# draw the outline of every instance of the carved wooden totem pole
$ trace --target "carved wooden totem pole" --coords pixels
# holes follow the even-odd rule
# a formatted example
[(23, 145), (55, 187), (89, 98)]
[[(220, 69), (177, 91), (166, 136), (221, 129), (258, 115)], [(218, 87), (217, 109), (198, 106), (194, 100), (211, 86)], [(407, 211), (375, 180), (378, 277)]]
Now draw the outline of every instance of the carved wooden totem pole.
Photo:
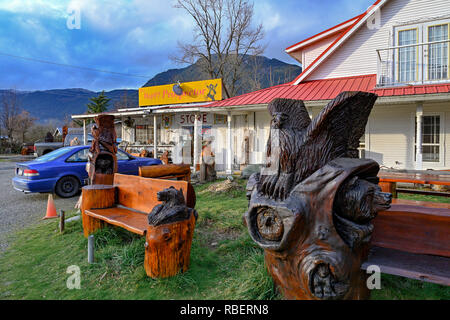
[(117, 155), (116, 134), (114, 124), (114, 116), (110, 115), (100, 115), (95, 118), (95, 123), (91, 130), (93, 138), (91, 148), (89, 149), (87, 169), (89, 177), (89, 184), (112, 184), (114, 175), (117, 171)]
[(279, 291), (288, 299), (362, 299), (368, 296), (365, 274), (360, 270), (362, 262), (367, 258), (368, 244), (373, 228), (371, 221), (379, 211), (389, 208), (392, 194), (380, 192), (377, 175), (380, 166), (372, 160), (358, 158), (359, 139), (363, 135), (370, 112), (377, 98), (375, 94), (360, 92), (343, 92), (328, 104), (312, 121), (302, 101), (287, 99), (275, 99), (267, 106), (272, 117), (270, 135), (267, 147), (267, 162), (260, 172), (252, 175), (246, 187), (250, 205), (245, 215), (246, 224), (253, 240), (265, 250), (266, 265)]

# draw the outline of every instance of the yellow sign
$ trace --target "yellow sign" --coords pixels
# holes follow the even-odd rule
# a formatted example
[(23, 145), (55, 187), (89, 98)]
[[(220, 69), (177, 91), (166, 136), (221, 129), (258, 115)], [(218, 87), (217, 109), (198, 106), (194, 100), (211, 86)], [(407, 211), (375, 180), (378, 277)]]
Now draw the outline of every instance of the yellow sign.
[(178, 87), (178, 84), (174, 84), (148, 87), (139, 88), (139, 106), (145, 106), (160, 105), (173, 104), (197, 102), (203, 102), (221, 100), (222, 98), (222, 79), (214, 79), (209, 80), (181, 83)]

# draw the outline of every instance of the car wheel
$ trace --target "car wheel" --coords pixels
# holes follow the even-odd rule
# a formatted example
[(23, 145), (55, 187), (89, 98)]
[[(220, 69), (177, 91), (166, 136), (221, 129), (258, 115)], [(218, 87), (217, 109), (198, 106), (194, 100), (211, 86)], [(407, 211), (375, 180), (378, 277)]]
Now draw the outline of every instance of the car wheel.
[(68, 198), (72, 197), (78, 193), (80, 187), (80, 183), (77, 178), (76, 178), (72, 176), (67, 176), (62, 178), (57, 182), (56, 186), (55, 191), (57, 195), (63, 198)]

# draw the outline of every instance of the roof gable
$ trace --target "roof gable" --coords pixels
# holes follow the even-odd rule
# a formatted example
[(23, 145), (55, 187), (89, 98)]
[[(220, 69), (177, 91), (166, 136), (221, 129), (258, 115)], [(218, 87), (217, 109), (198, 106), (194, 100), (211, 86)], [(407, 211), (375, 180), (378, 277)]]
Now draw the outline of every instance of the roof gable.
[(329, 47), (325, 50), (295, 79), (291, 83), (296, 85), (300, 83), (308, 77), (322, 62), (326, 59), (351, 36), (355, 32), (382, 6), (389, 0), (377, 0), (365, 13), (359, 16), (352, 25), (345, 30), (335, 41), (331, 43)]

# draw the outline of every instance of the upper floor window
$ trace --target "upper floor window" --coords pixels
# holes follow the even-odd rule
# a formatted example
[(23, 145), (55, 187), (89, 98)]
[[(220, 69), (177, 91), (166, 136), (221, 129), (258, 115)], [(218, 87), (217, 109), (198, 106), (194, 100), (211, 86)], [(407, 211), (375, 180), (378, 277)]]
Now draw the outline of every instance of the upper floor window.
[(412, 29), (406, 30), (399, 31), (398, 36), (398, 46), (406, 46), (406, 47), (399, 48), (398, 58), (399, 70), (399, 76), (400, 82), (407, 82), (416, 80), (417, 53), (417, 48), (413, 46), (408, 46), (407, 45), (417, 44), (417, 29)]
[[(439, 79), (448, 79), (449, 53), (449, 42), (440, 42), (428, 45), (428, 79), (432, 80)], [(428, 29), (428, 43), (437, 42), (450, 39), (448, 35), (449, 29), (449, 24), (441, 24), (443, 25), (429, 26)]]
[(381, 48), (377, 50), (378, 62), (378, 80), (377, 84), (380, 86), (402, 84), (423, 84), (441, 82), (448, 82), (450, 78), (449, 66), (450, 62), (450, 20), (442, 20), (432, 22), (394, 27), (392, 46), (387, 48)]

